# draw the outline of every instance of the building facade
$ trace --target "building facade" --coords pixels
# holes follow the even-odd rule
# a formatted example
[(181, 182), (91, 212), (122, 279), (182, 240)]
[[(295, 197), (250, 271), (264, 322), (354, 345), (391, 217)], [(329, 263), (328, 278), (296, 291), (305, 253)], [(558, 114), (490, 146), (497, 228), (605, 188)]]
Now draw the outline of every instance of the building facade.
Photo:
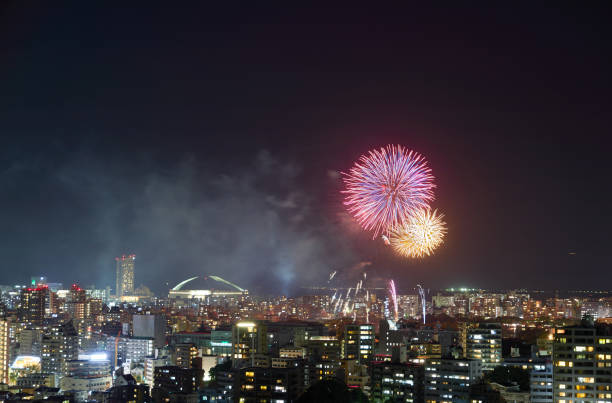
[(612, 332), (610, 327), (604, 326), (598, 328), (584, 320), (582, 325), (555, 329), (553, 349), (553, 383), (554, 403), (584, 403), (588, 402), (607, 403), (612, 403)]
[(116, 257), (116, 295), (118, 299), (124, 296), (131, 296), (134, 292), (134, 277), (135, 255), (124, 255), (120, 257)]

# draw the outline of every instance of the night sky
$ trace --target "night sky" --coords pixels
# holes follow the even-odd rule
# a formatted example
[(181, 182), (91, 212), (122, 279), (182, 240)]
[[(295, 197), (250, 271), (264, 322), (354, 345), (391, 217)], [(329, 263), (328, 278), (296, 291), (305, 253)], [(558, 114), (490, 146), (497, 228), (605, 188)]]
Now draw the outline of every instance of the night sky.
[[(50, 281), (114, 286), (114, 257), (123, 253), (136, 253), (136, 285), (144, 284), (160, 294), (189, 275), (216, 274), (254, 291), (299, 294), (301, 285), (323, 284), (332, 270), (344, 271), (365, 260), (372, 278), (394, 277), (401, 293), (420, 283), (432, 288), (445, 286), (609, 289), (612, 278), (610, 148), (612, 45), (609, 8), (591, 8), (498, 7), (382, 8), (351, 6), (332, 8), (292, 8), (293, 4), (232, 3), (226, 8), (203, 1), (196, 8), (138, 7), (97, 7), (88, 2), (11, 2), (0, 4), (0, 183), (2, 284), (26, 283), (31, 275), (47, 275)], [(438, 185), (434, 207), (444, 211), (449, 230), (445, 244), (432, 258), (404, 260), (354, 226), (342, 206), (340, 172), (348, 170), (361, 153), (390, 143), (405, 145), (427, 156)]]

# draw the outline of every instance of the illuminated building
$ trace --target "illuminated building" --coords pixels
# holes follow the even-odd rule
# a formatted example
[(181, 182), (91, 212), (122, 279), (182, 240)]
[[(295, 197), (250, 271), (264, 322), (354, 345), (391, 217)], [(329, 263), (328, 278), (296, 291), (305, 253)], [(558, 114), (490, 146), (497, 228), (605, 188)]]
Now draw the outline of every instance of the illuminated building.
[(113, 336), (108, 336), (106, 340), (106, 350), (109, 356), (114, 356), (115, 350), (115, 342), (117, 346), (117, 352), (118, 362), (125, 363), (129, 361), (133, 363), (139, 362), (143, 362), (145, 358), (153, 354), (153, 338), (143, 337), (121, 337), (117, 338)]
[(211, 346), (212, 354), (221, 357), (231, 357), (232, 349), (232, 332), (231, 327), (227, 326), (228, 327), (219, 327), (211, 331)]
[(556, 329), (554, 334), (553, 357), (553, 385), (554, 403), (584, 403), (588, 402), (607, 403), (612, 403), (612, 328), (605, 326), (597, 327), (585, 320), (581, 325)]
[(35, 389), (41, 386), (52, 387), (56, 387), (56, 377), (54, 374), (42, 373), (31, 373), (17, 378), (16, 385), (20, 388), (30, 388)]
[[(168, 298), (180, 302), (189, 302), (195, 300), (206, 300), (215, 297), (226, 297), (247, 295), (248, 291), (228, 281), (217, 276), (196, 276), (185, 280), (173, 287), (169, 292)], [(184, 287), (189, 284), (189, 288)]]
[(78, 286), (77, 284), (73, 284), (67, 297), (67, 301), (66, 303), (67, 307), (66, 311), (70, 314), (72, 318), (77, 319), (82, 319), (86, 318), (90, 316), (89, 307), (87, 303), (86, 291)]
[(461, 323), (460, 330), (461, 346), (462, 346), (465, 358), (479, 360), (483, 363), (482, 371), (491, 371), (501, 363), (502, 355), (502, 344), (501, 325), (498, 323)]
[(0, 382), (8, 384), (9, 378), (9, 350), (10, 346), (9, 339), (9, 322), (4, 319), (0, 319)]
[(240, 369), (235, 379), (234, 392), (234, 401), (239, 402), (263, 401), (276, 402), (287, 402), (296, 401), (304, 390), (304, 381), (303, 377), (304, 371), (303, 364), (298, 361), (293, 361), (284, 368), (264, 367), (248, 367)]
[(174, 366), (161, 366), (154, 369), (154, 386), (152, 392), (153, 401), (170, 401), (170, 396), (176, 396), (176, 400), (171, 401), (195, 401), (193, 400), (186, 400), (192, 397), (197, 399), (197, 390), (201, 385), (203, 381), (203, 377), (202, 370), (198, 369), (187, 369)]
[(151, 357), (146, 357), (144, 361), (144, 367), (143, 376), (144, 380), (151, 390), (154, 384), (154, 374), (155, 368), (170, 365), (171, 361), (169, 357), (157, 357), (159, 358)]
[(180, 343), (175, 345), (175, 365), (184, 368), (192, 368), (194, 360), (198, 355), (198, 349), (195, 344), (187, 343)]
[(233, 367), (240, 366), (242, 360), (254, 359), (256, 354), (266, 354), (268, 351), (268, 346), (267, 327), (265, 323), (261, 321), (249, 320), (240, 321), (233, 325), (232, 330), (232, 349)]
[(411, 363), (373, 361), (370, 366), (371, 386), (371, 393), (373, 398), (377, 401), (397, 401), (415, 403), (423, 401), (423, 387), (424, 371), (423, 366)]
[(125, 402), (142, 403), (151, 401), (149, 394), (150, 390), (149, 385), (145, 384), (138, 384), (132, 375), (120, 375), (115, 380), (111, 388), (104, 392), (104, 398), (96, 401), (115, 402)]
[(513, 367), (517, 367), (530, 372), (530, 403), (553, 403), (553, 376), (552, 363), (549, 359), (541, 358), (506, 358), (503, 363), (504, 366)]
[(132, 296), (134, 292), (134, 277), (135, 255), (132, 254), (127, 256), (125, 255), (116, 258), (116, 295), (118, 299), (124, 296)]
[(482, 373), (482, 364), (480, 360), (441, 358), (443, 359), (428, 359), (425, 363), (425, 375), (424, 388), (425, 402), (430, 403), (455, 402), (468, 402), (469, 394), (469, 387), (481, 377)]
[(356, 324), (347, 324), (344, 331), (343, 348), (343, 353), (342, 355), (344, 359), (357, 360), (361, 363), (368, 363), (374, 353), (374, 329), (372, 324), (364, 324), (360, 325)]
[(66, 363), (66, 376), (62, 377), (60, 381), (61, 389), (65, 391), (80, 392), (85, 395), (90, 392), (105, 391), (112, 386), (112, 378), (110, 370), (110, 362), (107, 360), (73, 360)]
[(19, 315), (22, 321), (34, 324), (39, 324), (43, 321), (45, 314), (46, 297), (50, 290), (45, 286), (41, 286), (34, 288), (26, 288), (21, 290), (21, 298), (19, 311)]
[(311, 336), (307, 342), (306, 347), (306, 356), (310, 364), (310, 368), (309, 381), (313, 383), (324, 378), (329, 377), (336, 376), (341, 366), (341, 343), (337, 338), (330, 336)]
[(41, 369), (43, 373), (61, 374), (65, 374), (67, 370), (67, 362), (78, 358), (78, 338), (77, 333), (73, 325), (72, 320), (59, 326), (52, 327), (47, 334), (42, 337), (41, 358)]

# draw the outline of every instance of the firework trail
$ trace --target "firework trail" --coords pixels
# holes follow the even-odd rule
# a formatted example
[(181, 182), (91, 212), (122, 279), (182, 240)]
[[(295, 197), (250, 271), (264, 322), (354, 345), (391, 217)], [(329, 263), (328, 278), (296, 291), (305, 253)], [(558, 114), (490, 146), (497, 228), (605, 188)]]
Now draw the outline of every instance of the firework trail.
[(333, 295), (332, 300), (331, 298), (331, 303), (333, 303), (336, 298), (338, 292), (337, 289)]
[(425, 298), (424, 291), (421, 285), (419, 284), (417, 284), (418, 291), (421, 299), (422, 310), (423, 324), (427, 323), (426, 322), (426, 303)]
[(338, 307), (341, 306), (342, 306), (342, 297), (340, 297), (336, 302), (336, 303), (334, 307), (333, 312), (336, 313), (338, 312)]
[(382, 236), (381, 234), (381, 237), (385, 245), (389, 246), (390, 245), (390, 241), (388, 237), (387, 236), (383, 234)]
[(369, 290), (366, 290), (366, 323), (369, 323), (369, 317), (370, 307), (369, 302), (370, 298), (369, 297)]
[(388, 284), (388, 289), (390, 300), (392, 304), (393, 310), (393, 317), (395, 322), (399, 321), (398, 320), (398, 304), (396, 290), (394, 280), (390, 280)]
[(445, 223), (442, 219), (444, 214), (438, 214), (436, 210), (432, 211), (428, 209), (421, 209), (416, 211), (414, 215), (410, 217), (406, 223), (397, 227), (392, 230), (390, 239), (391, 245), (395, 252), (406, 257), (421, 257), (430, 256), (443, 242), (446, 231)]
[(348, 173), (343, 173), (343, 178), (346, 188), (343, 192), (346, 196), (344, 202), (349, 212), (366, 231), (373, 231), (373, 239), (380, 234), (387, 234), (391, 228), (403, 224), (414, 211), (419, 208), (427, 208), (434, 197), (434, 178), (426, 161), (422, 156), (401, 146), (389, 145), (378, 150), (371, 150), (368, 155), (362, 155)]
[(332, 282), (331, 281), (334, 277), (336, 275), (337, 271), (333, 271), (330, 275), (328, 282)]

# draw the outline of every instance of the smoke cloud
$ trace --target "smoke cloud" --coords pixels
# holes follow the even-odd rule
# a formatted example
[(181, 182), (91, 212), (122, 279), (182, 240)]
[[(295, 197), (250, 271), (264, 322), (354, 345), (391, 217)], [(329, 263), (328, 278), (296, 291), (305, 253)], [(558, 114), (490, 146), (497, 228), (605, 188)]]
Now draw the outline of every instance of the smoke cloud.
[(72, 238), (84, 237), (86, 253), (81, 253), (75, 267), (57, 269), (57, 276), (64, 270), (83, 281), (114, 285), (114, 256), (124, 253), (136, 253), (136, 285), (145, 284), (159, 293), (190, 276), (209, 274), (220, 276), (256, 292), (304, 292), (298, 287), (324, 282), (332, 269), (353, 264), (351, 249), (337, 234), (342, 228), (317, 212), (308, 193), (299, 188), (301, 169), (295, 163), (281, 161), (266, 151), (261, 151), (245, 166), (230, 173), (216, 172), (206, 167), (206, 163), (193, 158), (187, 158), (177, 165), (160, 169), (150, 160), (133, 161), (128, 164), (93, 159), (86, 154), (62, 164), (56, 172), (55, 179), (64, 195), (75, 195), (73, 202), (83, 212), (61, 230)]

